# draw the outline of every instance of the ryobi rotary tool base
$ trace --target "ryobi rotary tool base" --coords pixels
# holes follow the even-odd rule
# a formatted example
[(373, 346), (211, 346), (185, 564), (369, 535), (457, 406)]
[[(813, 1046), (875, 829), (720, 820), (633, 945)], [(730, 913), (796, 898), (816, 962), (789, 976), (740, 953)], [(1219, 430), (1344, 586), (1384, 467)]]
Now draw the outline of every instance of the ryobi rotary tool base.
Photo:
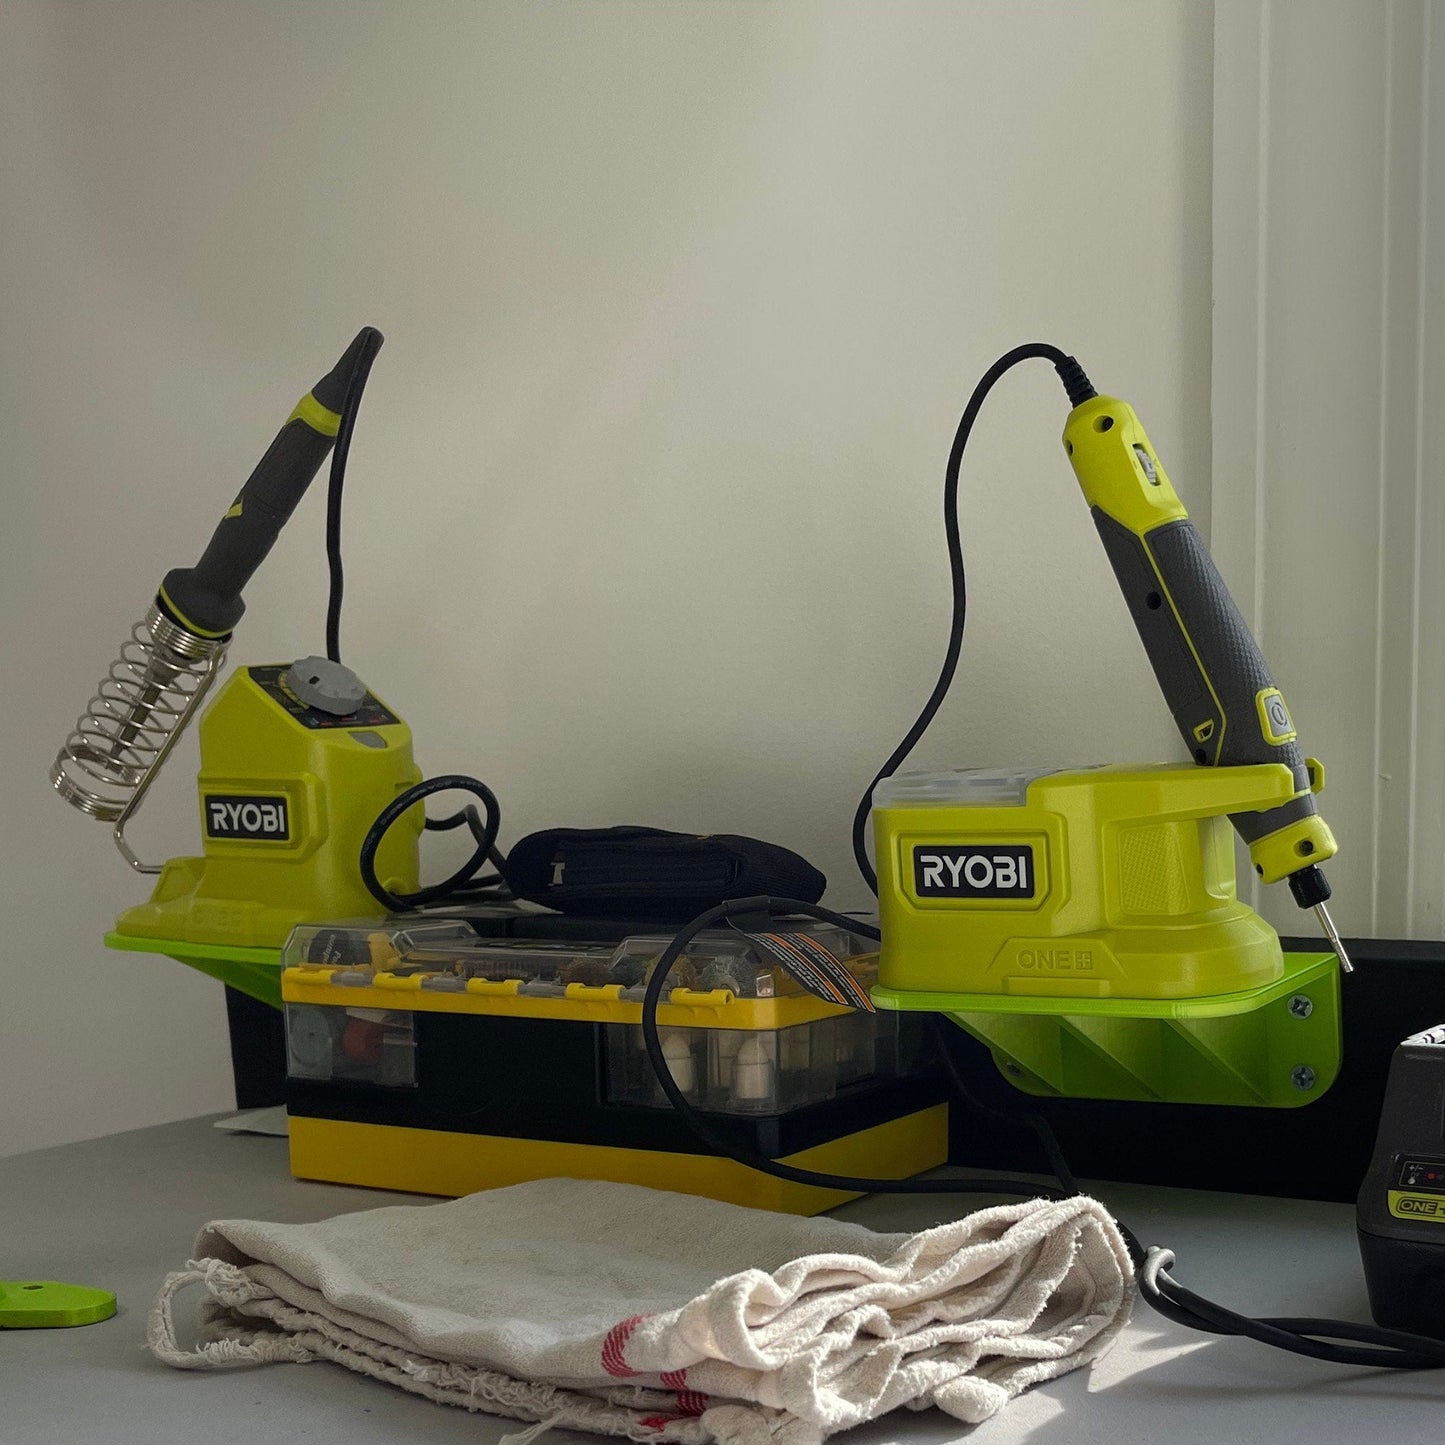
[(1005, 1076), (1025, 1093), (1127, 1100), (1296, 1107), (1321, 1096), (1338, 1073), (1341, 1053), (1338, 964), (1332, 953), (1282, 955), (1277, 933), (1236, 896), (1231, 816), (1275, 808), (1294, 795), (1294, 775), (1282, 764), (1205, 768), (1182, 764), (1135, 768), (1101, 767), (1050, 772), (959, 770), (897, 775), (879, 782), (874, 795), (882, 949), (875, 1003), (888, 1009), (943, 1012), (987, 1045)]

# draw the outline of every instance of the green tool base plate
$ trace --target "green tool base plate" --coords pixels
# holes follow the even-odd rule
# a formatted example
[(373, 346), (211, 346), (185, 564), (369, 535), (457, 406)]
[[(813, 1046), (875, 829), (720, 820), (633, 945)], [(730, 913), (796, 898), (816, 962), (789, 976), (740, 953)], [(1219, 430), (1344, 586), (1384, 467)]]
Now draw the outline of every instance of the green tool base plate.
[(105, 935), (104, 942), (109, 948), (168, 956), (188, 965), (276, 1009), (281, 1009), (280, 977), (281, 973), (281, 953), (279, 949), (199, 943), (176, 939), (125, 934), (113, 931)]
[(1322, 1096), (1338, 1074), (1341, 1052), (1338, 962), (1334, 954), (1284, 954), (1282, 976), (1270, 985), (1237, 993), (1185, 999), (1129, 999), (901, 991), (878, 987), (871, 994), (880, 1008), (944, 1013), (988, 1047), (1004, 1076), (1019, 1090), (1039, 1096), (1296, 1108)]
[(0, 1281), (0, 1329), (61, 1328), (97, 1323), (113, 1317), (117, 1311), (116, 1296), (108, 1291), (50, 1281)]

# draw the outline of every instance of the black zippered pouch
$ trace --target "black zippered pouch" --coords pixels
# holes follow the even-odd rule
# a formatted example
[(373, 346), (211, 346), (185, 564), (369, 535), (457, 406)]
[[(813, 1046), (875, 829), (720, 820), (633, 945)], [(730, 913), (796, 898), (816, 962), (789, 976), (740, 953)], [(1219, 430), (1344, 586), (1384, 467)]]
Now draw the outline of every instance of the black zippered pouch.
[(826, 888), (826, 877), (791, 849), (737, 835), (690, 835), (643, 827), (622, 826), (600, 829), (553, 829), (530, 834), (509, 851), (506, 877), (513, 896), (563, 912), (583, 912), (600, 916), (635, 916), (685, 921), (725, 900), (767, 894), (817, 903)]

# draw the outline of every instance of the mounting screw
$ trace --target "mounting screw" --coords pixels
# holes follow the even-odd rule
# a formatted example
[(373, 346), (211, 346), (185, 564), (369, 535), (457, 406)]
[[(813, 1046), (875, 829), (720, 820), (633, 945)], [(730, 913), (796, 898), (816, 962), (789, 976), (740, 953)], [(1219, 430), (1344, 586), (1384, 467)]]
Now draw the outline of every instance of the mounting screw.
[(1017, 1062), (1009, 1061), (1003, 1065), (1004, 1072), (1013, 1077), (1022, 1077), (1025, 1071)]
[(1294, 995), (1288, 1001), (1289, 1012), (1295, 1017), (1301, 1019), (1309, 1018), (1313, 1011), (1313, 1004), (1311, 999), (1304, 995)]
[(1315, 1071), (1307, 1065), (1299, 1065), (1292, 1070), (1291, 1077), (1294, 1086), (1303, 1091), (1308, 1091), (1314, 1088), (1316, 1078)]

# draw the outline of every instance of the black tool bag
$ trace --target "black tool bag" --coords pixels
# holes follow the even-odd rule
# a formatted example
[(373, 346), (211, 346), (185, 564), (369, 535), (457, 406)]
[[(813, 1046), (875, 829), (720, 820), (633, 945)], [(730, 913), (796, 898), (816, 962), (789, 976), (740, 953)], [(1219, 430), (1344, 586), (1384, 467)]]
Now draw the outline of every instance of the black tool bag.
[(792, 850), (751, 838), (731, 835), (689, 835), (642, 827), (622, 826), (602, 829), (551, 829), (529, 835), (509, 850), (506, 878), (515, 897), (567, 913), (687, 920), (726, 899), (770, 894), (815, 903), (826, 889), (826, 877)]

